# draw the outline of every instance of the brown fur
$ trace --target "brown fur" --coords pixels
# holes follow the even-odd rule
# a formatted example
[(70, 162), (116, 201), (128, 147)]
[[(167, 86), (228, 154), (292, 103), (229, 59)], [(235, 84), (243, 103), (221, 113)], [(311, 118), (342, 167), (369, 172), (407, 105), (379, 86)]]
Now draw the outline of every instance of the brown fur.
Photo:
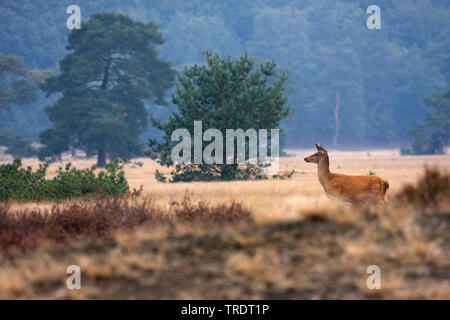
[(316, 146), (318, 152), (304, 159), (307, 162), (318, 163), (318, 178), (328, 196), (338, 198), (342, 200), (354, 203), (361, 202), (367, 202), (384, 203), (387, 190), (389, 187), (389, 183), (387, 179), (383, 179), (377, 176), (352, 176), (343, 174), (333, 173), (329, 172), (329, 160), (327, 150), (322, 147), (318, 144)]

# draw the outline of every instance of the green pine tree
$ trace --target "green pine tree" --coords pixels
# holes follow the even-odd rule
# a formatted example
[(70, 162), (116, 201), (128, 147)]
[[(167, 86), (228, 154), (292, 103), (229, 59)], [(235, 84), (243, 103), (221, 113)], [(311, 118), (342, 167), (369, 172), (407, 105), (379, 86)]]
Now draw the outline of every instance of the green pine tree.
[(40, 151), (40, 159), (58, 155), (64, 151), (76, 148), (84, 150), (89, 155), (97, 154), (97, 166), (105, 167), (107, 154), (111, 157), (133, 156), (140, 153), (142, 148), (139, 142), (139, 136), (146, 129), (148, 116), (143, 100), (150, 100), (157, 104), (165, 105), (164, 92), (172, 86), (175, 74), (169, 63), (160, 61), (154, 46), (164, 44), (164, 39), (153, 22), (143, 23), (134, 21), (124, 14), (93, 14), (88, 22), (83, 22), (80, 30), (74, 29), (69, 35), (66, 49), (70, 51), (60, 62), (60, 75), (48, 78), (42, 88), (48, 95), (62, 93), (61, 98), (53, 105), (46, 108), (50, 120), (54, 123), (54, 127), (41, 133), (40, 138), (44, 146)]
[[(257, 65), (246, 55), (236, 60), (230, 58), (224, 59), (207, 51), (205, 54), (207, 65), (202, 66), (195, 65), (185, 69), (179, 77), (179, 84), (171, 102), (179, 108), (178, 112), (172, 114), (165, 125), (152, 118), (154, 125), (164, 132), (164, 140), (161, 144), (154, 140), (149, 140), (150, 149), (148, 154), (159, 161), (163, 165), (174, 166), (171, 157), (171, 152), (175, 143), (171, 141), (172, 132), (176, 129), (185, 128), (194, 136), (194, 121), (202, 120), (202, 128), (203, 132), (211, 128), (219, 129), (225, 139), (227, 129), (268, 129), (279, 128), (280, 121), (289, 115), (290, 107), (284, 93), (285, 73), (273, 80), (277, 65), (273, 62)], [(234, 164), (191, 164), (177, 165), (172, 173), (172, 182), (181, 181), (234, 180), (243, 179), (262, 178), (258, 166), (238, 166), (234, 160)], [(226, 148), (223, 148), (223, 159), (226, 159)], [(204, 143), (203, 148), (209, 143)]]

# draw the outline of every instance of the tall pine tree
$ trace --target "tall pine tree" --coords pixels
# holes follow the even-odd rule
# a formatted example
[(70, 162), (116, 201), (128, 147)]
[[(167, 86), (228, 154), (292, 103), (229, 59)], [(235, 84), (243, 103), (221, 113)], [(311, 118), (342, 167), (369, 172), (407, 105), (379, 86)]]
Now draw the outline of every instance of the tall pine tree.
[(146, 128), (148, 115), (144, 105), (144, 100), (149, 100), (162, 105), (166, 103), (164, 99), (165, 91), (172, 86), (175, 74), (169, 63), (160, 61), (154, 46), (163, 44), (164, 40), (154, 23), (143, 23), (134, 21), (125, 14), (93, 14), (88, 22), (84, 22), (79, 30), (75, 29), (69, 35), (66, 49), (72, 51), (60, 61), (60, 75), (48, 78), (42, 88), (48, 95), (62, 93), (61, 98), (53, 105), (46, 108), (50, 120), (54, 123), (54, 127), (41, 133), (40, 138), (44, 146), (40, 151), (40, 159), (53, 156), (74, 148), (85, 150), (88, 155), (97, 154), (97, 166), (105, 167), (107, 154), (111, 157), (130, 156), (142, 152), (138, 137)]

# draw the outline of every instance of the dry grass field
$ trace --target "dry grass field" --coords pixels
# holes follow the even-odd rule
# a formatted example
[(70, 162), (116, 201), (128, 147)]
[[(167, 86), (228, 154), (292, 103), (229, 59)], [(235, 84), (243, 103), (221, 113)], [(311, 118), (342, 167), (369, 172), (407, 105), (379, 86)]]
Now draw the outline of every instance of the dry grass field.
[[(108, 219), (109, 210), (97, 206), (91, 201), (74, 200), (61, 203), (9, 203), (0, 208), (4, 215), (35, 216), (57, 212), (64, 218), (65, 211), (89, 212), (89, 216), (100, 210), (98, 225), (105, 224), (101, 232), (82, 232), (71, 237), (67, 229), (64, 238), (46, 234), (44, 240), (29, 238), (21, 250), (0, 252), (0, 298), (67, 299), (105, 298), (172, 299), (256, 298), (283, 299), (362, 299), (383, 298), (406, 299), (450, 299), (450, 207), (447, 202), (430, 211), (397, 201), (395, 196), (407, 184), (416, 182), (423, 174), (425, 165), (446, 171), (450, 166), (450, 156), (400, 156), (398, 150), (377, 150), (350, 152), (329, 150), (331, 171), (349, 174), (368, 174), (372, 172), (389, 180), (390, 186), (387, 195), (388, 205), (376, 208), (357, 208), (328, 199), (317, 179), (316, 165), (304, 162), (303, 157), (312, 154), (312, 150), (289, 150), (293, 156), (281, 158), (281, 172), (296, 171), (290, 179), (280, 180), (162, 184), (154, 179), (155, 170), (169, 172), (149, 159), (135, 159), (143, 162), (142, 168), (132, 163), (126, 165), (126, 175), (131, 187), (143, 186), (144, 193), (136, 200), (123, 200), (126, 209), (118, 205), (116, 210), (125, 212), (122, 219), (134, 221), (109, 225), (100, 219)], [(82, 290), (66, 289), (66, 267), (77, 264), (82, 270)], [(369, 290), (366, 285), (368, 265), (378, 265), (381, 269), (382, 281), (380, 290)], [(64, 158), (80, 169), (93, 165), (95, 160)], [(37, 159), (25, 159), (23, 165), (37, 167)], [(61, 163), (50, 166), (49, 175), (54, 174)], [(1, 162), (12, 161), (11, 157), (3, 156)]]

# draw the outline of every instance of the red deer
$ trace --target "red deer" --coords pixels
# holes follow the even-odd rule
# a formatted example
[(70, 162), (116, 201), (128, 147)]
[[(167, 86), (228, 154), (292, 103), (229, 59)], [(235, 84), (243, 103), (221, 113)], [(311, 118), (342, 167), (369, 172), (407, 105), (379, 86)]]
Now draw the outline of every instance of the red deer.
[(385, 197), (389, 184), (388, 179), (383, 179), (377, 176), (353, 176), (335, 173), (331, 173), (329, 169), (329, 157), (326, 149), (316, 143), (315, 145), (318, 152), (305, 158), (304, 157), (305, 162), (309, 162), (318, 164), (318, 178), (328, 197), (334, 197), (348, 202), (357, 203), (366, 202), (385, 203)]

